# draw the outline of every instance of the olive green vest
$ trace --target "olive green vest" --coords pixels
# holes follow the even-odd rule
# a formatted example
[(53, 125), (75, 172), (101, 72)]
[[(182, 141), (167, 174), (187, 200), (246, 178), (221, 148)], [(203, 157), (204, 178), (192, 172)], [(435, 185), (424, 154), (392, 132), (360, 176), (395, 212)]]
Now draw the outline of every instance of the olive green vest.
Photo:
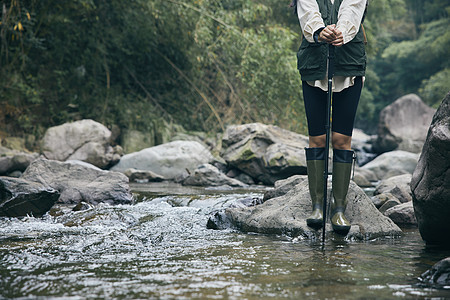
[[(364, 76), (366, 65), (366, 57), (363, 31), (360, 26), (360, 29), (353, 40), (340, 47), (335, 47), (334, 71), (334, 75), (339, 76)], [(301, 79), (305, 81), (321, 80), (325, 79), (327, 70), (328, 43), (310, 43), (303, 37), (301, 45), (297, 54), (297, 67), (301, 75)], [(335, 0), (333, 5), (330, 0), (316, 0), (325, 25), (336, 24), (340, 5), (343, 0)]]

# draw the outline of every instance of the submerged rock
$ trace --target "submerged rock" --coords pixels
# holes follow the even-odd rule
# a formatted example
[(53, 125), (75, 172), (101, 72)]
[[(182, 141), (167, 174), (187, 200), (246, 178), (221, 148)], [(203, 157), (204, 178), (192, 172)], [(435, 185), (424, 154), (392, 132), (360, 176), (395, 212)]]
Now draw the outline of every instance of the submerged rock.
[(421, 236), (428, 244), (450, 244), (450, 224), (449, 220), (450, 212), (450, 92), (444, 99), (433, 118), (424, 147), (417, 166), (412, 176), (411, 185), (414, 207)]
[(448, 258), (443, 259), (435, 264), (432, 268), (421, 275), (419, 279), (423, 283), (429, 286), (436, 288), (441, 288), (450, 286), (450, 257), (446, 257)]
[[(268, 199), (262, 204), (251, 207), (243, 208), (229, 208), (214, 214), (209, 218), (208, 225), (211, 228), (218, 229), (233, 228), (245, 232), (253, 232), (275, 234), (285, 234), (291, 236), (301, 236), (305, 238), (320, 238), (322, 230), (314, 230), (306, 225), (306, 219), (309, 215), (311, 210), (311, 203), (307, 180), (298, 180), (298, 184), (287, 190), (284, 185), (277, 188), (286, 192), (272, 192), (274, 198)], [(380, 213), (365, 193), (352, 181), (347, 195), (348, 205), (345, 214), (353, 226), (346, 237), (365, 240), (374, 238), (401, 234), (400, 228), (391, 220)], [(328, 221), (327, 228), (327, 234), (332, 232), (331, 226)], [(331, 183), (327, 186), (331, 187)]]
[(31, 163), (22, 176), (22, 179), (43, 184), (60, 192), (59, 203), (76, 204), (82, 201), (91, 204), (105, 203), (114, 204), (128, 204), (132, 202), (132, 195), (129, 188), (128, 179), (123, 173), (100, 170), (98, 170), (78, 164), (66, 163), (52, 160), (38, 159)]
[(266, 125), (258, 123), (251, 124), (237, 125), (229, 126), (224, 134), (222, 142), (222, 146), (224, 150), (222, 154), (223, 158), (232, 166), (251, 176), (257, 180), (270, 185), (280, 179), (284, 179), (296, 174), (306, 174), (306, 161), (304, 148), (308, 146), (308, 137), (270, 125)]
[(36, 217), (40, 217), (50, 210), (52, 206), (56, 203), (59, 197), (59, 192), (49, 187), (39, 183), (33, 182), (18, 178), (0, 177), (0, 217), (18, 217), (32, 215)]

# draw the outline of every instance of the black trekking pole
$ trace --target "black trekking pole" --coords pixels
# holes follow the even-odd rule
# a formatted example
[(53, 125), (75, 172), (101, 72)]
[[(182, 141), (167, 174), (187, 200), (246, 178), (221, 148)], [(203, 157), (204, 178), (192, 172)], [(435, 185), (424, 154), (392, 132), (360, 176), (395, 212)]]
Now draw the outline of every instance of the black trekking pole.
[(326, 246), (325, 245), (326, 219), (327, 219), (327, 195), (328, 169), (329, 155), (330, 133), (330, 125), (331, 123), (330, 118), (331, 114), (332, 92), (332, 81), (334, 70), (334, 65), (333, 67), (334, 59), (334, 46), (329, 45), (328, 52), (328, 64), (327, 68), (328, 76), (327, 106), (326, 117), (326, 122), (325, 127), (326, 131), (325, 154), (325, 160), (324, 175), (323, 208), (323, 224), (322, 243), (322, 247)]

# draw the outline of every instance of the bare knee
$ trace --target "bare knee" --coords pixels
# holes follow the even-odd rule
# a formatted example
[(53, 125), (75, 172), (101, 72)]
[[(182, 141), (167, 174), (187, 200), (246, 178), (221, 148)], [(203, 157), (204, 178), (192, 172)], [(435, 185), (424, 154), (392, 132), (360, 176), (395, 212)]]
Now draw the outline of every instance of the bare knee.
[(336, 132), (333, 132), (332, 135), (332, 144), (334, 149), (347, 150), (351, 150), (351, 136), (347, 136)]
[(309, 147), (312, 148), (321, 148), (325, 147), (326, 141), (326, 135), (322, 135), (318, 136), (309, 136)]

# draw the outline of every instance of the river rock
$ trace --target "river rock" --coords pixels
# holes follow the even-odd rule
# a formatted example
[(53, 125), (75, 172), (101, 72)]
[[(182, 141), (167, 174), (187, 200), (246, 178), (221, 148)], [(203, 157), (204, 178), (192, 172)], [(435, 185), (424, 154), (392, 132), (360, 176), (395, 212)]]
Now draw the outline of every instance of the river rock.
[(280, 179), (284, 179), (296, 174), (306, 174), (306, 161), (304, 148), (308, 146), (308, 137), (282, 129), (276, 126), (257, 123), (228, 126), (222, 140), (222, 157), (232, 166), (251, 176), (262, 183), (272, 185), (276, 181)]
[(380, 212), (383, 213), (389, 209), (393, 207), (401, 204), (400, 200), (399, 200), (391, 194), (389, 193), (385, 193), (387, 194), (381, 194), (387, 196), (387, 200), (383, 203), (379, 209)]
[(236, 179), (228, 177), (224, 173), (220, 172), (218, 168), (210, 164), (202, 164), (182, 182), (183, 185), (204, 186), (221, 186), (226, 185), (234, 187), (243, 187), (247, 186), (247, 185)]
[[(322, 230), (314, 230), (306, 225), (306, 219), (309, 215), (311, 210), (311, 203), (307, 179), (302, 181), (289, 190), (285, 194), (267, 200), (263, 203), (252, 207), (242, 208), (230, 208), (214, 213), (209, 219), (208, 224), (209, 228), (222, 229), (230, 227), (245, 232), (253, 232), (273, 234), (285, 234), (291, 236), (298, 236), (311, 239), (320, 238)], [(352, 224), (352, 228), (346, 237), (364, 240), (383, 236), (400, 235), (402, 230), (390, 219), (382, 215), (376, 208), (362, 189), (357, 186), (354, 182), (350, 182), (348, 197), (348, 205), (345, 214)], [(334, 234), (331, 228), (331, 224), (328, 223), (326, 229), (327, 235)], [(327, 186), (331, 187), (331, 183)]]
[(111, 144), (112, 134), (110, 130), (103, 125), (93, 120), (82, 120), (70, 123), (66, 123), (62, 125), (49, 128), (46, 132), (41, 142), (41, 150), (43, 154), (47, 159), (60, 161), (73, 160), (79, 160), (87, 162), (101, 168), (105, 168), (119, 160), (122, 151), (120, 146), (113, 148)]
[(450, 256), (441, 260), (435, 264), (432, 268), (421, 275), (419, 279), (425, 284), (432, 287), (437, 288), (442, 288), (450, 286)]
[(23, 172), (29, 165), (32, 161), (36, 159), (39, 155), (38, 153), (28, 153), (15, 150), (8, 149), (0, 146), (0, 175), (9, 175), (14, 172), (17, 171)]
[(373, 195), (377, 195), (385, 193), (389, 193), (396, 197), (401, 203), (412, 201), (412, 194), (410, 186), (412, 175), (410, 174), (405, 174), (403, 175), (395, 176), (381, 181), (375, 190)]
[(130, 182), (142, 182), (140, 183), (147, 182), (160, 182), (165, 180), (165, 178), (153, 172), (146, 170), (139, 170), (132, 168), (125, 170), (124, 174), (129, 178)]
[(397, 205), (396, 205), (388, 209), (384, 212), (384, 215), (388, 217), (398, 225), (417, 225), (417, 221), (414, 212), (413, 203), (411, 202), (408, 202)]
[(194, 141), (174, 141), (168, 143), (144, 149), (138, 152), (127, 154), (122, 157), (117, 165), (114, 166), (110, 169), (114, 171), (125, 172), (128, 168), (133, 168), (141, 170), (148, 170), (162, 176), (167, 179), (174, 179), (187, 172), (188, 169), (190, 174), (200, 165), (206, 163), (212, 163), (214, 159), (210, 151), (201, 144)]
[(374, 146), (374, 150), (379, 153), (382, 153), (395, 150), (402, 150), (416, 153), (420, 152), (425, 141), (429, 125), (436, 110), (428, 106), (415, 94), (409, 94), (402, 97), (383, 109), (380, 113), (378, 128), (378, 137)]
[(450, 212), (450, 92), (444, 99), (433, 118), (418, 164), (412, 176), (411, 185), (414, 208), (421, 236), (429, 244), (450, 244), (450, 224), (449, 220)]
[(59, 203), (76, 204), (81, 201), (91, 204), (105, 203), (112, 204), (130, 204), (132, 201), (132, 195), (129, 188), (128, 179), (123, 173), (100, 170), (96, 170), (92, 168), (76, 164), (43, 159), (38, 159), (33, 161), (23, 174), (21, 178), (26, 180), (43, 184), (57, 190), (60, 194)]
[(53, 205), (55, 204), (59, 197), (59, 193), (48, 186), (18, 178), (0, 177), (0, 217), (18, 217), (30, 215), (36, 217), (40, 217), (50, 210)]
[(362, 170), (368, 170), (373, 172), (376, 176), (378, 180), (386, 179), (395, 176), (405, 174), (412, 174), (417, 164), (419, 158), (419, 154), (409, 152), (405, 151), (398, 150), (395, 151), (384, 153), (377, 157), (373, 160), (360, 168)]

